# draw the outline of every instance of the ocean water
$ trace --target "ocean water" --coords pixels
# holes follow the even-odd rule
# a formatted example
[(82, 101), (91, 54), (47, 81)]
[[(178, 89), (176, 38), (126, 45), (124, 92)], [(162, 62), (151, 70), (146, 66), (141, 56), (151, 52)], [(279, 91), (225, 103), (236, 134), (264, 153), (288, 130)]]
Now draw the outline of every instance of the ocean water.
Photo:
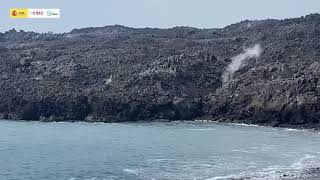
[(303, 131), (252, 126), (221, 124), (210, 122), (135, 123), (106, 124), (102, 123), (52, 123), (3, 121), (0, 124), (0, 180), (116, 180), (120, 179), (139, 180), (197, 180), (240, 179), (288, 179), (293, 178), (302, 179), (307, 177), (306, 173), (309, 169), (318, 168), (320, 164), (320, 133), (311, 131)]

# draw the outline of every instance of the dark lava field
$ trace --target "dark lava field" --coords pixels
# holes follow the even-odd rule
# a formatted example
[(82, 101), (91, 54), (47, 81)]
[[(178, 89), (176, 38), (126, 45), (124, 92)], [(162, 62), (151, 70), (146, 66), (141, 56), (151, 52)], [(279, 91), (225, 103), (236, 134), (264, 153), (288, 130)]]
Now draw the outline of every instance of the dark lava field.
[[(313, 128), (320, 128), (320, 14), (313, 14), (299, 18), (276, 20), (244, 21), (219, 29), (199, 29), (188, 27), (176, 27), (169, 29), (141, 28), (137, 29), (118, 25), (77, 29), (62, 34), (29, 32), (12, 30), (0, 34), (0, 119), (54, 121), (121, 122), (134, 121), (162, 121), (206, 119), (224, 122), (246, 123), (273, 126)], [(237, 57), (242, 59), (230, 77), (224, 81), (223, 76)], [(255, 57), (245, 55), (249, 49), (258, 45), (262, 51)]]

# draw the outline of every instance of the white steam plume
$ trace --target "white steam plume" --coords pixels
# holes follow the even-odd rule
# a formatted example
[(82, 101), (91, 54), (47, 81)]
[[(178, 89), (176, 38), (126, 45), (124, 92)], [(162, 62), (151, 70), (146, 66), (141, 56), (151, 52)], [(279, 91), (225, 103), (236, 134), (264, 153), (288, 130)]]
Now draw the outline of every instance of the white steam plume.
[(244, 66), (246, 65), (246, 61), (252, 58), (259, 58), (263, 50), (262, 51), (261, 45), (257, 44), (254, 47), (248, 48), (244, 50), (244, 52), (238, 55), (231, 58), (232, 62), (229, 64), (227, 68), (222, 75), (222, 80), (224, 84), (226, 82), (233, 78), (234, 73)]

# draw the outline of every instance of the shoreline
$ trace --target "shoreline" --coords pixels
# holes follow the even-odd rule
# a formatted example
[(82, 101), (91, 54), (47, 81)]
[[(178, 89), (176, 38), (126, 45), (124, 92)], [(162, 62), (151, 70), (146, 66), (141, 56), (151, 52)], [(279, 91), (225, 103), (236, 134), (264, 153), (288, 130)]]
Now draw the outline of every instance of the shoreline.
[(104, 124), (129, 124), (150, 123), (178, 123), (176, 122), (183, 123), (181, 122), (190, 123), (214, 123), (220, 125), (228, 125), (239, 126), (254, 127), (271, 128), (282, 129), (290, 131), (305, 132), (316, 132), (320, 133), (320, 128), (305, 128), (311, 126), (296, 126), (292, 125), (278, 126), (265, 125), (261, 124), (239, 123), (235, 122), (226, 122), (209, 119), (205, 119), (187, 120), (174, 120), (158, 119), (154, 119), (151, 121), (146, 120), (134, 121), (126, 121), (114, 122), (94, 121), (80, 121), (82, 120), (76, 121), (74, 120), (70, 121), (50, 121), (30, 120), (22, 120), (4, 119), (0, 119), (0, 121), (24, 122), (28, 122), (49, 123), (78, 123), (97, 124), (95, 123)]

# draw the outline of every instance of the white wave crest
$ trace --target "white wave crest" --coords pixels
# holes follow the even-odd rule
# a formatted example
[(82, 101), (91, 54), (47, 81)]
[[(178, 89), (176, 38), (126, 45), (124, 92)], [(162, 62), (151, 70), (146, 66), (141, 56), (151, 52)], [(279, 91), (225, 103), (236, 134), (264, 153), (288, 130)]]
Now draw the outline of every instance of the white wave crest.
[(308, 170), (314, 168), (319, 168), (320, 164), (320, 159), (319, 157), (307, 154), (302, 158), (301, 158), (289, 166), (288, 167), (280, 166), (270, 166), (259, 171), (255, 172), (244, 172), (236, 175), (216, 176), (205, 180), (223, 180), (236, 179), (241, 180), (239, 179), (261, 180), (270, 179), (274, 180), (293, 179), (306, 179), (309, 174), (308, 175)]

